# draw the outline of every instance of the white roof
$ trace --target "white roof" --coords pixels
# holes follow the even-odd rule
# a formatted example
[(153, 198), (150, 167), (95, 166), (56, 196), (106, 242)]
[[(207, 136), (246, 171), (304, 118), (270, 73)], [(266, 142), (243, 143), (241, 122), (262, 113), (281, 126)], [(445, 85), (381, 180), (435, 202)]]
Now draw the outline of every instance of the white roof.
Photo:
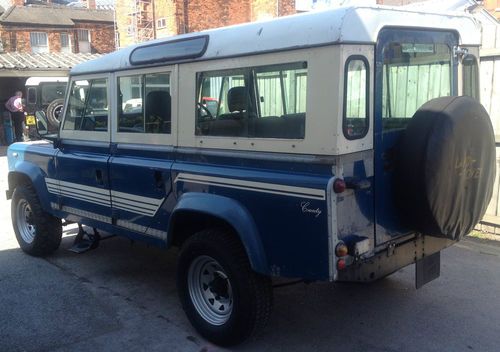
[(68, 81), (68, 77), (29, 77), (26, 81), (25, 85), (28, 86), (33, 86), (41, 84), (39, 83), (52, 82), (66, 82)]
[(201, 34), (208, 35), (210, 39), (207, 49), (203, 56), (195, 60), (202, 60), (313, 46), (325, 45), (339, 43), (376, 43), (379, 31), (385, 26), (412, 27), (456, 30), (460, 35), (460, 43), (467, 45), (480, 45), (480, 26), (470, 15), (456, 13), (444, 14), (432, 13), (398, 7), (375, 6), (365, 7), (358, 7), (344, 7), (322, 11), (317, 11), (274, 19), (269, 21), (257, 22), (186, 34), (169, 38), (165, 38), (128, 47), (97, 59), (83, 63), (74, 67), (70, 73), (74, 75), (95, 72), (106, 72), (127, 69), (135, 66), (130, 64), (129, 57), (133, 49), (156, 42), (165, 42), (187, 38), (195, 37)]

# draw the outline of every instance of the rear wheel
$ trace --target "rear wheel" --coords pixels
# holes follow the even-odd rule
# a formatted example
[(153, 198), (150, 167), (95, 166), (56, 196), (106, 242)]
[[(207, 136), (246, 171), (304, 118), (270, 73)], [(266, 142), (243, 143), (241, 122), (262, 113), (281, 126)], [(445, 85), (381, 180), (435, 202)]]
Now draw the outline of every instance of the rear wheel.
[(12, 197), (11, 210), (12, 221), (17, 240), (22, 250), (31, 255), (38, 256), (45, 256), (55, 251), (60, 245), (62, 234), (62, 228), (60, 219), (54, 217), (43, 210), (37, 195), (34, 189), (31, 185), (23, 185), (16, 188)]
[(263, 276), (252, 271), (245, 251), (238, 238), (225, 231), (217, 230), (205, 230), (194, 235), (183, 245), (179, 258), (177, 273), (177, 282), (180, 299), (184, 309), (190, 321), (202, 336), (215, 343), (224, 346), (234, 345), (242, 342), (259, 330), (267, 323), (272, 307), (272, 287), (270, 278)]

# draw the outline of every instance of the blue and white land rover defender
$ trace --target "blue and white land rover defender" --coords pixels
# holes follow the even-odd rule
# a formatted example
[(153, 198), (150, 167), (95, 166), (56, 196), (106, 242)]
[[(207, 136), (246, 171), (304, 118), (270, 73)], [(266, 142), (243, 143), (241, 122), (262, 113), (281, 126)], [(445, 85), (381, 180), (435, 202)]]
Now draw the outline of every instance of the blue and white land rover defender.
[[(483, 215), (491, 195), (495, 169), (494, 135), (489, 117), (477, 100), (480, 32), (475, 21), (466, 16), (429, 14), (381, 7), (354, 7), (317, 12), (168, 38), (130, 47), (75, 67), (70, 74), (63, 116), (58, 134), (43, 141), (13, 144), (8, 150), (9, 168), (7, 197), (12, 198), (12, 222), (21, 248), (30, 255), (44, 256), (59, 248), (63, 224), (70, 222), (163, 247), (180, 246), (177, 277), (180, 300), (190, 321), (202, 335), (221, 346), (242, 342), (267, 321), (272, 307), (272, 278), (371, 282), (415, 262), (417, 287), (439, 275), (439, 252), (470, 232)], [(77, 235), (79, 249), (95, 247), (100, 236), (96, 234)]]

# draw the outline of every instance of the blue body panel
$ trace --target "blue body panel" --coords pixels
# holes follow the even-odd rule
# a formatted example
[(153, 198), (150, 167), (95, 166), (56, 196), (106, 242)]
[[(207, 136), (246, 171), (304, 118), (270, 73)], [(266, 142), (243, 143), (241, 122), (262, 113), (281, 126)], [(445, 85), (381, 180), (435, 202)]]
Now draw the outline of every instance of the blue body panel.
[[(226, 213), (228, 220), (240, 234), (253, 263), (264, 262), (258, 254), (254, 254), (254, 249), (263, 248), (268, 270), (262, 271), (258, 265), (258, 271), (278, 276), (297, 277), (312, 279), (325, 279), (329, 278), (328, 263), (328, 209), (325, 195), (328, 182), (332, 176), (332, 164), (299, 163), (293, 160), (287, 162), (285, 157), (278, 161), (265, 161), (251, 158), (252, 153), (248, 153), (247, 159), (241, 153), (233, 154), (222, 155), (203, 155), (195, 162), (195, 154), (181, 155), (187, 162), (177, 161), (173, 167), (174, 192), (180, 201), (193, 192), (210, 194), (212, 197), (204, 200), (217, 199), (213, 204), (211, 212), (220, 214), (222, 205), (222, 214)], [(230, 211), (231, 204), (241, 209)], [(250, 215), (253, 221), (249, 222), (246, 218)], [(211, 204), (207, 203), (204, 207), (209, 208)], [(235, 201), (228, 202), (229, 198)]]
[[(55, 163), (55, 158), (57, 151), (50, 142), (38, 142), (34, 144), (28, 143), (15, 143), (8, 147), (8, 157), (9, 171), (26, 175), (32, 182), (36, 190), (42, 205), (42, 208), (46, 211), (51, 211), (51, 202), (57, 202), (57, 196), (49, 193), (45, 184), (45, 178), (49, 175), (55, 175), (56, 170)], [(13, 176), (10, 174), (9, 179)]]
[(173, 158), (173, 148), (134, 148), (134, 146), (119, 146), (113, 153), (109, 163), (110, 170), (112, 198), (113, 220), (120, 228), (134, 229), (138, 232), (166, 239), (168, 223), (172, 209), (168, 209), (164, 204), (171, 192), (172, 187), (170, 174)]

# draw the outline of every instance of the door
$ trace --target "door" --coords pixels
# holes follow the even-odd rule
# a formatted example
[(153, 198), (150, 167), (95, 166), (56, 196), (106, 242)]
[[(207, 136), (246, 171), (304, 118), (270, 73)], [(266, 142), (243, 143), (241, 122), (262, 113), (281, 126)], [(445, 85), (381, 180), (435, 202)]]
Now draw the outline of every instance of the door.
[(135, 71), (135, 73), (127, 72), (117, 74), (117, 96), (118, 100), (116, 125), (113, 132), (112, 157), (110, 161), (111, 195), (112, 199), (113, 221), (117, 226), (166, 241), (168, 220), (170, 214), (165, 204), (167, 198), (171, 191), (171, 179), (170, 175), (174, 152), (172, 130), (172, 101), (176, 100), (172, 93), (172, 69), (162, 68), (154, 71), (148, 70)]
[(395, 149), (408, 123), (418, 108), (431, 99), (442, 96), (457, 95), (457, 62), (453, 55), (453, 49), (458, 43), (457, 34), (453, 32), (403, 29), (384, 29), (380, 32), (376, 47), (375, 110), (374, 140), (375, 144), (375, 186), (376, 244), (378, 245), (410, 232), (402, 223), (397, 209), (393, 200), (395, 196), (392, 186), (394, 181)]
[(109, 184), (108, 162), (110, 157), (109, 108), (109, 77), (101, 75), (89, 78), (73, 80), (69, 91), (69, 96), (64, 121), (60, 132), (61, 140), (56, 162), (56, 170), (57, 180), (47, 179), (49, 189), (59, 191), (59, 208), (70, 215), (69, 219), (87, 224), (106, 223), (111, 223), (111, 204)]

